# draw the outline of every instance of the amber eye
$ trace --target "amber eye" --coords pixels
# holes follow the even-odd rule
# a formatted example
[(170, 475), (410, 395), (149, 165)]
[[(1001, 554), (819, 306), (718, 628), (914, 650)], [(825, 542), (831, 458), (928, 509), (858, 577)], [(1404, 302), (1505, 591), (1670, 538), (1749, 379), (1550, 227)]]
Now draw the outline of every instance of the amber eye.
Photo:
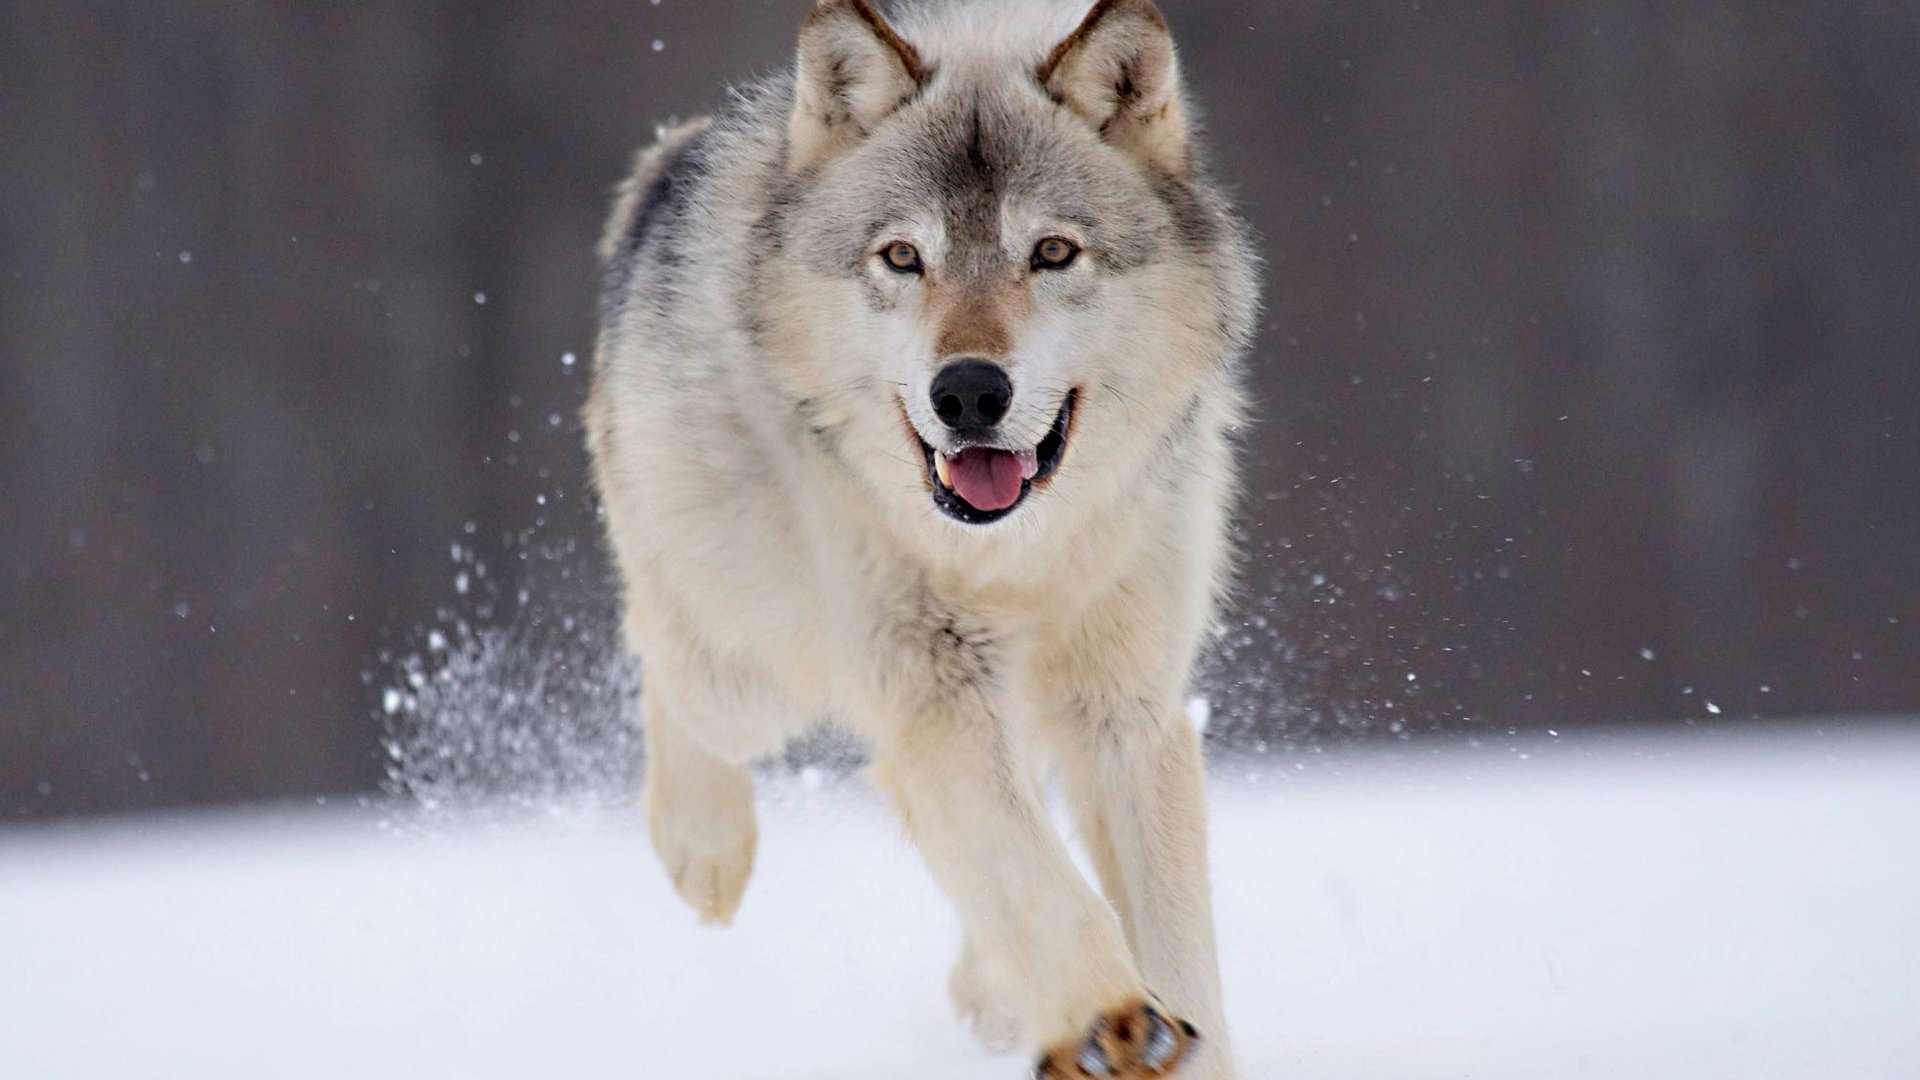
[(1055, 236), (1042, 239), (1035, 247), (1032, 257), (1032, 265), (1034, 269), (1062, 269), (1070, 265), (1080, 252), (1080, 248), (1071, 241), (1064, 238)]
[(923, 269), (919, 253), (915, 247), (903, 242), (896, 242), (887, 246), (882, 252), (882, 256), (890, 269), (900, 273), (921, 273)]

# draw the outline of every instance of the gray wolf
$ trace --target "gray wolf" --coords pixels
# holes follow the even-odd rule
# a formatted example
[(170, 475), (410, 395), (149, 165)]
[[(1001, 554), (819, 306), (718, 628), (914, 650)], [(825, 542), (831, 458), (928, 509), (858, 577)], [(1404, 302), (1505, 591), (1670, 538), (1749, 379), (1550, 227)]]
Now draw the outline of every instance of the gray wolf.
[[(870, 744), (875, 777), (959, 915), (965, 942), (948, 989), (987, 1041), (1030, 1049), (1040, 1076), (1230, 1078), (1209, 891), (1202, 755), (1183, 707), (1191, 668), (1226, 578), (1241, 362), (1257, 314), (1257, 264), (1247, 234), (1205, 172), (1169, 26), (1150, 0), (927, 2), (884, 16), (865, 0), (821, 0), (805, 19), (791, 71), (738, 89), (716, 115), (663, 131), (619, 191), (603, 241), (602, 319), (586, 423), (593, 469), (625, 598), (625, 638), (641, 659), (651, 838), (680, 895), (710, 921), (730, 921), (749, 878), (757, 837), (749, 762), (829, 718)], [(1099, 880), (1098, 893), (1076, 870), (1043, 798), (1048, 774), (1058, 774)]]

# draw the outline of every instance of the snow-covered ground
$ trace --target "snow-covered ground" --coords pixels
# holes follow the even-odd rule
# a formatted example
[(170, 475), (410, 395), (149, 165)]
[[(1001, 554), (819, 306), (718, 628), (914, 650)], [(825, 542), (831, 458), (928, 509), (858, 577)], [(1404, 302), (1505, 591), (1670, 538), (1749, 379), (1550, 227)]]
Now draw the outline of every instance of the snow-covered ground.
[[(0, 1078), (636, 1077), (648, 1080), (1008, 1078), (1024, 1075), (1020, 1060), (983, 1056), (949, 1017), (942, 987), (957, 938), (951, 917), (878, 804), (853, 785), (788, 783), (763, 793), (761, 864), (736, 927), (702, 930), (669, 893), (635, 817), (590, 816), (393, 831), (377, 812), (316, 809), (0, 830)], [(1216, 772), (1214, 856), (1230, 1014), (1248, 1078), (1655, 1078), (1920, 1078), (1920, 728), (1888, 722), (1815, 733), (1630, 738), (1598, 735), (1479, 748), (1414, 744), (1222, 765)]]

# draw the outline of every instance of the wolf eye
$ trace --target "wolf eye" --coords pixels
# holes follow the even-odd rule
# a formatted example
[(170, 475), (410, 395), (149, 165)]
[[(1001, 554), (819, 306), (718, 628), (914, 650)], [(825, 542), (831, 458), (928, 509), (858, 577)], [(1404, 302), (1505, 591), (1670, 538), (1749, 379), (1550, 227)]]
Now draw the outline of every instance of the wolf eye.
[(1080, 252), (1080, 248), (1071, 241), (1061, 237), (1054, 236), (1045, 238), (1038, 242), (1033, 252), (1031, 262), (1033, 269), (1063, 269), (1072, 264)]
[(904, 242), (896, 242), (887, 246), (881, 254), (888, 267), (898, 273), (922, 273), (923, 267), (919, 253), (915, 247)]

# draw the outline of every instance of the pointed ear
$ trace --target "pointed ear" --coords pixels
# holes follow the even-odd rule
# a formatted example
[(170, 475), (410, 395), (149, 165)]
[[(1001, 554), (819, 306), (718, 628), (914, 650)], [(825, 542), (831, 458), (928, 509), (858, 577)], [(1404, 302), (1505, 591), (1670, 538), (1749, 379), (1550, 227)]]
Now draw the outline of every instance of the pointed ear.
[(1056, 99), (1086, 120), (1110, 143), (1146, 163), (1178, 175), (1186, 173), (1189, 161), (1189, 135), (1174, 45), (1167, 22), (1152, 0), (1098, 0), (1078, 28), (1054, 49), (1036, 72), (1042, 86)]
[(916, 49), (896, 33), (867, 0), (819, 0), (803, 25), (798, 46), (794, 105), (789, 124), (789, 165), (796, 171), (814, 167), (865, 136), (870, 129), (905, 102), (929, 75)]

